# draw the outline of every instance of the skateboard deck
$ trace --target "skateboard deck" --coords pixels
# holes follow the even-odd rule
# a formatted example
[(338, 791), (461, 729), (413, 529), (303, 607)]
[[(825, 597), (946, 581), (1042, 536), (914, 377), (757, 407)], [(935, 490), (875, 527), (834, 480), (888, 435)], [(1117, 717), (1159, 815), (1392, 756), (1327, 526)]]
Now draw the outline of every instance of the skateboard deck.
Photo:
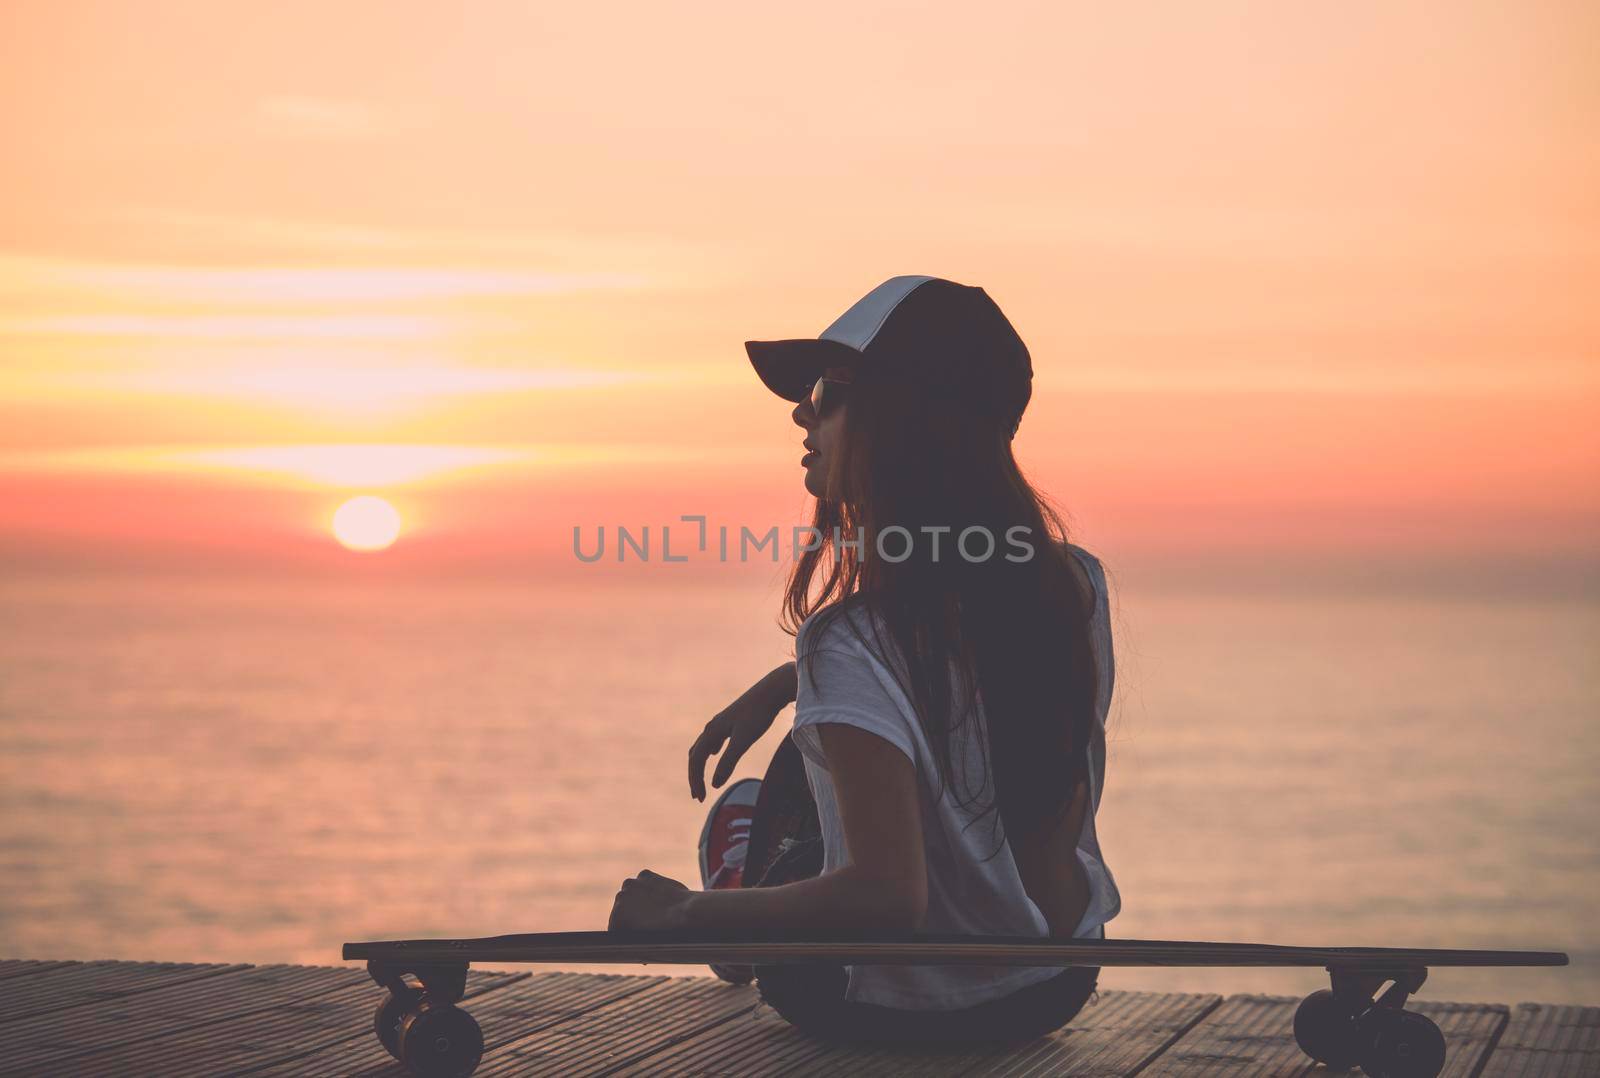
[(959, 964), (1047, 966), (1323, 967), (1329, 971), (1332, 987), (1310, 994), (1293, 1016), (1295, 1040), (1308, 1056), (1338, 1071), (1359, 1064), (1370, 1078), (1434, 1078), (1444, 1066), (1446, 1045), (1438, 1026), (1425, 1016), (1402, 1008), (1408, 996), (1422, 987), (1430, 967), (1562, 966), (1569, 963), (1564, 952), (1291, 946), (1246, 943), (1105, 939), (1059, 941), (1034, 937), (880, 936), (869, 938), (822, 937), (755, 939), (660, 933), (571, 932), (522, 934), (470, 939), (426, 939), (346, 943), (343, 958), (366, 961), (369, 976), (388, 991), (374, 1013), (374, 1030), (386, 1050), (420, 1078), (463, 1078), (476, 1068), (484, 1047), (478, 1023), (459, 1008), (470, 963), (709, 964), (768, 966), (791, 964)]
[(343, 958), (387, 961), (626, 964), (670, 963), (693, 964), (930, 964), (1138, 966), (1329, 967), (1352, 970), (1389, 970), (1453, 966), (1542, 966), (1567, 964), (1568, 957), (1560, 952), (1287, 946), (1245, 943), (1107, 939), (1058, 941), (1034, 937), (907, 936), (860, 939), (829, 937), (754, 940), (650, 933), (569, 932), (520, 934), (471, 939), (435, 939), (346, 943)]

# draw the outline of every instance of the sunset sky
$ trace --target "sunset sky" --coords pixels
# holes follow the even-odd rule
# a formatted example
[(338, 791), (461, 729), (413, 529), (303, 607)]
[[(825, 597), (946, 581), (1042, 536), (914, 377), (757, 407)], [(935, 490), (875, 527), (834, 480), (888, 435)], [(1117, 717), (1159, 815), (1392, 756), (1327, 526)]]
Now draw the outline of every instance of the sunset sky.
[[(743, 340), (816, 335), (870, 287), (895, 274), (928, 273), (987, 288), (1030, 344), (1037, 391), (1016, 443), (1022, 465), (1115, 563), (1265, 556), (1590, 565), (1600, 545), (1600, 387), (1600, 9), (1590, 3), (1027, 5), (409, 5), (321, 3), (8, 3), (0, 20), (0, 553), (11, 566), (267, 564), (405, 557), (422, 566), (569, 562), (572, 526), (658, 524), (692, 512), (732, 526), (790, 524), (804, 509), (798, 429), (748, 368)], [(334, 508), (357, 493), (387, 497), (405, 520), (400, 542), (384, 555), (343, 551), (329, 535)]]

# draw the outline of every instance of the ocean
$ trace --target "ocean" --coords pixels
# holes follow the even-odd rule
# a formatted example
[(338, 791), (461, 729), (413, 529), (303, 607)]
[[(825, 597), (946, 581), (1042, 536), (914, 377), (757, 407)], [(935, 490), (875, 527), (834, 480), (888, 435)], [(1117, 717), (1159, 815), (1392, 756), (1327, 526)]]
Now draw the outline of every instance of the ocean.
[[(619, 881), (645, 867), (695, 883), (695, 843), (705, 807), (688, 797), (686, 748), (708, 718), (789, 653), (770, 581), (686, 581), (664, 573), (594, 585), (169, 573), (8, 575), (0, 585), (0, 953), (6, 957), (336, 963), (344, 940), (603, 928)], [(1132, 586), (1113, 595), (1117, 674), (1100, 839), (1125, 903), (1107, 932), (1123, 937), (1340, 945), (1563, 949), (1574, 955), (1568, 969), (1435, 970), (1424, 996), (1463, 1000), (1600, 1002), (1600, 779), (1600, 601), (1581, 597), (1320, 591), (1302, 594)], [(1323, 983), (1320, 970), (1106, 970), (1102, 988), (1301, 993)], [(786, 711), (737, 772), (757, 775), (789, 718)]]

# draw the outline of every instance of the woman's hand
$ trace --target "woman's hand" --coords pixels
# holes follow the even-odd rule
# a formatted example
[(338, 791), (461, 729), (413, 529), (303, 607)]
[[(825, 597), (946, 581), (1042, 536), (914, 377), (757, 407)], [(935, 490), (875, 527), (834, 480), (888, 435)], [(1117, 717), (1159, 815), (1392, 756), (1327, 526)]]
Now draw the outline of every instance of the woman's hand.
[(688, 926), (687, 911), (689, 902), (696, 893), (682, 883), (644, 869), (637, 876), (625, 880), (615, 898), (608, 924), (608, 931), (657, 931), (680, 930)]
[(717, 789), (728, 779), (737, 763), (747, 750), (766, 733), (783, 707), (795, 699), (796, 667), (790, 662), (772, 671), (711, 719), (689, 750), (688, 769), (691, 795), (702, 802), (706, 795), (704, 772), (708, 759), (726, 747), (713, 773), (712, 784)]

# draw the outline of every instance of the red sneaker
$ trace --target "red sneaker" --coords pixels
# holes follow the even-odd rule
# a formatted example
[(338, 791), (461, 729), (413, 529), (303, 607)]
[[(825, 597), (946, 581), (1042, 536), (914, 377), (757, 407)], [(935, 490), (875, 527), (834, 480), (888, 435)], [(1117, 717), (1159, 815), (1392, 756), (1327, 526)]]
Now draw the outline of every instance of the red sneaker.
[[(709, 810), (699, 843), (699, 855), (703, 890), (741, 888), (754, 809), (761, 784), (760, 779), (745, 778), (726, 788)], [(747, 965), (711, 964), (710, 968), (719, 978), (734, 984), (748, 984), (754, 977), (753, 968)]]

